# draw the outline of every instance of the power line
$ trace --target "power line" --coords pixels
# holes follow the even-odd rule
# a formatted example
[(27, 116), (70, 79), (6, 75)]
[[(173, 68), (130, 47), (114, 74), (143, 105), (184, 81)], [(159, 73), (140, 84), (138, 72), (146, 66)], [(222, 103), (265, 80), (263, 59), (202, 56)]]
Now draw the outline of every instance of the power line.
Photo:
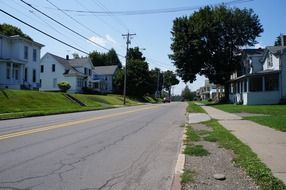
[[(25, 0), (19, 0), (22, 2), (32, 8), (45, 16), (58, 24), (74, 33), (79, 36), (92, 43), (108, 51), (111, 50), (97, 43), (82, 35), (78, 32), (77, 32), (70, 28), (66, 26), (60, 22), (54, 19), (48, 15), (36, 8), (30, 4), (24, 1)], [(122, 55), (118, 54), (118, 56), (120, 56), (125, 57)]]
[(87, 26), (83, 24), (70, 15), (68, 14), (57, 6), (50, 1), (48, 0), (46, 0), (47, 2), (53, 6), (58, 10), (64, 14), (75, 22), (77, 23), (91, 32), (102, 38), (104, 38), (103, 36), (93, 30)]
[(20, 19), (16, 17), (1, 9), (0, 10), (0, 11), (9, 16), (28, 26), (41, 33), (59, 42), (76, 50), (85, 54), (89, 55), (90, 54), (86, 52), (69, 44), (49, 34), (48, 34), (45, 32), (31, 25)]
[[(136, 15), (158, 14), (166, 13), (170, 13), (188, 11), (198, 9), (202, 6), (187, 6), (185, 7), (168, 8), (162, 9), (154, 9), (140, 10), (122, 11), (92, 11), (88, 10), (88, 11), (81, 10), (67, 9), (63, 9), (63, 11), (71, 12), (82, 13), (94, 14), (97, 16), (104, 16), (112, 14), (113, 15), (127, 16)], [(252, 0), (233, 0), (228, 2), (223, 2), (215, 4), (212, 6), (221, 4), (228, 5), (249, 2), (254, 1)]]

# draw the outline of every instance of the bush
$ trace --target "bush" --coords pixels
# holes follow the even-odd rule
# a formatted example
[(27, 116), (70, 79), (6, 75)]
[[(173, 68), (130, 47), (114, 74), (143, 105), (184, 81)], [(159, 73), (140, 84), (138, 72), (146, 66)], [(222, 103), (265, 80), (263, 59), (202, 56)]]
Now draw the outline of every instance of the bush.
[(63, 92), (67, 92), (71, 87), (71, 85), (66, 81), (61, 81), (61, 82), (57, 84), (59, 89)]

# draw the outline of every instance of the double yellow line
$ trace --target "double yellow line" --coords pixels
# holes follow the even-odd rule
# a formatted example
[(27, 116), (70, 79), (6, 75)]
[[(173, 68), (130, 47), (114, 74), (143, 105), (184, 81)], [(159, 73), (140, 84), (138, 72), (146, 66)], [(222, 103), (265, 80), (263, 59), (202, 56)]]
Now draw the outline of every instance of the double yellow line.
[(159, 106), (148, 106), (150, 107), (146, 107), (139, 109), (133, 110), (117, 113), (115, 113), (107, 115), (95, 117), (73, 121), (68, 122), (60, 124), (52, 125), (43, 127), (39, 127), (32, 129), (15, 132), (10, 133), (6, 134), (0, 135), (0, 140), (3, 140), (21, 136), (37, 133), (51, 130), (56, 129), (72, 126), (76, 125), (90, 122), (98, 120), (106, 119), (111, 118), (117, 116), (125, 115), (141, 111), (151, 109), (158, 107)]

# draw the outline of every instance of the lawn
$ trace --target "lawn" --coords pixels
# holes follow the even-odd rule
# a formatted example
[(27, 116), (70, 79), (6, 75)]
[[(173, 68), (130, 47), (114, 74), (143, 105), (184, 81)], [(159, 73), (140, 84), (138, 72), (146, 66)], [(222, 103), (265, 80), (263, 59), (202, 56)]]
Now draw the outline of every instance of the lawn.
[(199, 106), (194, 102), (188, 102), (187, 112), (192, 113), (205, 113), (205, 110)]
[[(74, 112), (92, 110), (104, 109), (114, 107), (122, 106), (123, 102), (123, 97), (118, 95), (94, 95), (72, 94), (75, 97), (87, 105), (88, 106), (83, 107), (77, 104), (72, 102), (65, 97), (62, 93), (58, 92), (43, 92), (28, 90), (22, 90), (0, 89), (0, 119), (6, 119), (23, 117), (44, 115), (48, 115), (52, 114)], [(140, 103), (140, 102), (126, 98), (127, 105), (135, 105)]]
[(281, 131), (286, 132), (286, 124), (285, 126), (286, 120), (286, 105), (243, 105), (223, 104), (221, 104), (216, 105), (211, 105), (214, 107), (230, 113), (244, 113), (242, 112), (251, 113), (264, 114), (267, 116), (258, 116), (244, 117), (244, 119), (246, 119), (251, 120), (260, 124), (274, 128)]

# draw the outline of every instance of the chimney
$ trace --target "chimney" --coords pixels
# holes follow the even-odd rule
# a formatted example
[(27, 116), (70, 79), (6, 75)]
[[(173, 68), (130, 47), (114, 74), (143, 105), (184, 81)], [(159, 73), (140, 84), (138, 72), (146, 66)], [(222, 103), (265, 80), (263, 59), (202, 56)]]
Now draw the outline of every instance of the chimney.
[(69, 60), (69, 55), (66, 55), (66, 60)]
[(281, 46), (286, 46), (286, 35), (281, 34), (280, 36), (281, 40)]

